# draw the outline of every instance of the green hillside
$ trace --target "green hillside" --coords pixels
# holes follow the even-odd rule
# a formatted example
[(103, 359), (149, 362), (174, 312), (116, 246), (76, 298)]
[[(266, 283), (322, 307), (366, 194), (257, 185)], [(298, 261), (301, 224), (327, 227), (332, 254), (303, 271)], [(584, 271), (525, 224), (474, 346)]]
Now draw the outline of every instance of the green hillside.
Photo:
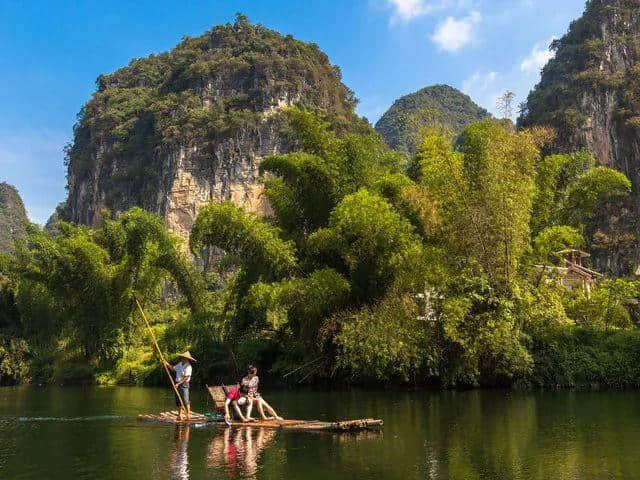
[(15, 240), (26, 237), (26, 227), (28, 220), (24, 205), (15, 187), (3, 182), (0, 185), (0, 252), (7, 252), (13, 250)]
[(424, 126), (435, 125), (440, 125), (456, 134), (461, 133), (465, 127), (474, 122), (492, 117), (487, 111), (474, 103), (469, 97), (458, 90), (447, 85), (437, 85), (424, 88), (414, 93), (402, 97), (394, 102), (393, 106), (382, 116), (375, 126), (377, 130), (391, 148), (415, 153), (421, 130)]

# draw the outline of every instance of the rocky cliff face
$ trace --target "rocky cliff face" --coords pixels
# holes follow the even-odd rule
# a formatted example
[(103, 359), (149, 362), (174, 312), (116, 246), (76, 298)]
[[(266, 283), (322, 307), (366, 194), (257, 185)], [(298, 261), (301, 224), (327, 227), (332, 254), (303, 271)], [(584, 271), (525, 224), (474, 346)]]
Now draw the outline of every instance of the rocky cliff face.
[(186, 240), (199, 209), (208, 202), (231, 200), (251, 211), (265, 213), (269, 207), (262, 195), (262, 187), (258, 177), (258, 166), (264, 157), (289, 150), (287, 123), (282, 111), (293, 105), (322, 110), (337, 127), (355, 119), (353, 93), (341, 83), (340, 72), (317, 47), (250, 23), (241, 15), (233, 25), (219, 26), (199, 37), (186, 39), (170, 52), (132, 61), (129, 66), (98, 79), (96, 92), (80, 113), (73, 144), (68, 151), (68, 197), (63, 216), (75, 222), (91, 225), (99, 223), (104, 207), (115, 212), (137, 205), (161, 215), (171, 230)]
[(590, 0), (582, 17), (572, 23), (566, 35), (552, 44), (555, 56), (543, 69), (540, 82), (529, 95), (519, 120), (519, 126), (544, 125), (552, 126), (558, 133), (553, 151), (568, 152), (586, 149), (593, 154), (598, 164), (610, 166), (624, 172), (633, 183), (634, 194), (626, 204), (609, 205), (606, 214), (585, 227), (585, 233), (593, 253), (596, 267), (620, 274), (630, 273), (640, 261), (640, 241), (638, 229), (638, 216), (640, 212), (640, 0)]
[(571, 24), (567, 35), (551, 44), (557, 55), (543, 69), (541, 81), (530, 94), (518, 124), (524, 126), (543, 124), (553, 126), (558, 132), (556, 149), (569, 151), (586, 148), (593, 153), (598, 163), (616, 168), (624, 172), (631, 179), (637, 193), (640, 186), (640, 0), (590, 0), (582, 17)]
[(26, 237), (26, 227), (28, 223), (28, 219), (24, 205), (15, 187), (1, 181), (0, 186), (0, 253), (13, 252), (15, 241)]
[(455, 135), (459, 134), (471, 123), (492, 117), (487, 111), (474, 103), (471, 98), (458, 90), (447, 85), (437, 85), (428, 87), (398, 99), (376, 124), (375, 128), (391, 148), (413, 154), (420, 139), (420, 132), (423, 127), (437, 125), (449, 130)]
[[(155, 170), (148, 179), (131, 178), (127, 157), (110, 157), (109, 147), (105, 145), (97, 155), (98, 164), (90, 177), (69, 175), (69, 196), (66, 207), (67, 215), (74, 222), (90, 225), (100, 224), (103, 208), (115, 213), (138, 205), (163, 217), (168, 228), (183, 239), (188, 239), (189, 232), (201, 207), (212, 201), (230, 200), (255, 213), (267, 213), (268, 205), (262, 195), (262, 185), (259, 179), (258, 168), (262, 158), (283, 151), (282, 141), (275, 119), (265, 119), (260, 125), (241, 126), (232, 137), (220, 141), (211, 152), (203, 153), (198, 144), (173, 147), (153, 158), (148, 168)], [(107, 161), (101, 162), (103, 156), (109, 156)]]

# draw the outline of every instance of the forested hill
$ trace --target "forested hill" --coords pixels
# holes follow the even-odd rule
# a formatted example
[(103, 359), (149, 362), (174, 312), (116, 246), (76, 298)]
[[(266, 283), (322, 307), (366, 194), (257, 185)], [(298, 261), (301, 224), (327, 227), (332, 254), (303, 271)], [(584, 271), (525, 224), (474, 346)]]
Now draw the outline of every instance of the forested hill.
[(492, 117), (487, 111), (474, 103), (471, 98), (458, 90), (447, 85), (434, 85), (402, 97), (395, 101), (391, 108), (380, 118), (375, 127), (389, 146), (394, 149), (415, 153), (420, 137), (420, 132), (423, 127), (436, 124), (450, 130), (453, 134), (458, 134), (471, 123)]
[(5, 252), (13, 251), (15, 240), (26, 237), (26, 227), (28, 220), (25, 208), (22, 200), (16, 188), (9, 184), (2, 182), (0, 184), (0, 253)]
[(326, 119), (338, 129), (358, 121), (354, 112), (355, 96), (341, 81), (341, 72), (314, 43), (305, 43), (248, 21), (246, 17), (238, 15), (234, 24), (220, 25), (198, 37), (187, 37), (171, 51), (134, 60), (127, 66), (97, 79), (97, 90), (82, 109), (75, 127), (73, 144), (68, 151), (68, 200), (62, 216), (76, 222), (91, 225), (99, 224), (103, 207), (118, 212), (136, 205), (160, 214), (171, 231), (186, 239), (198, 211), (211, 200), (230, 200), (252, 211), (265, 211), (258, 179), (258, 166), (264, 157), (289, 150), (283, 118), (278, 113), (292, 105), (322, 111)]
[(613, 167), (623, 172), (632, 182), (634, 193), (624, 202), (615, 203), (599, 218), (593, 218), (585, 231), (597, 265), (619, 273), (628, 272), (628, 266), (640, 263), (640, 244), (638, 222), (640, 209), (640, 63), (640, 0), (592, 0), (587, 3), (583, 16), (571, 24), (566, 35), (551, 44), (556, 56), (543, 69), (540, 83), (530, 93), (519, 120), (519, 126), (544, 125), (554, 127), (556, 138), (552, 151), (566, 152), (584, 149), (593, 154), (596, 163)]

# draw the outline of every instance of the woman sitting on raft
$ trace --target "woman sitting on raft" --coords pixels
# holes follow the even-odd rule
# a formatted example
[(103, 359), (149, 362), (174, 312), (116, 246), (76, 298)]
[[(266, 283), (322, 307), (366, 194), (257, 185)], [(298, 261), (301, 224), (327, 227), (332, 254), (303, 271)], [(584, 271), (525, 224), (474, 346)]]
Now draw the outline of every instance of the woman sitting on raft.
[[(283, 420), (270, 405), (263, 398), (258, 391), (259, 379), (257, 375), (257, 368), (250, 365), (248, 368), (248, 373), (241, 381), (241, 387), (246, 387), (248, 390), (249, 403), (247, 407), (246, 417), (251, 420), (251, 412), (254, 404), (256, 404), (257, 408), (262, 420), (270, 420), (272, 419)], [(267, 417), (264, 412), (265, 408), (272, 417)]]

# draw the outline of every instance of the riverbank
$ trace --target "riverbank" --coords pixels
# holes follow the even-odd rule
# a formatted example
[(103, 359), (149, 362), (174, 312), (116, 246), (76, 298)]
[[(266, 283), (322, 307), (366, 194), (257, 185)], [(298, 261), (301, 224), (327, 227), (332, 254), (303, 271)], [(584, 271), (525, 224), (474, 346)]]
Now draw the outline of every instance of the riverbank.
[[(492, 383), (489, 378), (484, 382), (457, 385), (459, 389), (486, 387), (509, 387), (521, 390), (532, 389), (573, 389), (586, 390), (640, 388), (640, 331), (606, 330), (575, 326), (568, 326), (531, 334), (527, 345), (533, 358), (532, 367), (526, 376), (512, 378), (509, 383)], [(63, 385), (116, 385), (143, 386), (166, 385), (165, 374), (149, 346), (140, 345), (126, 350), (122, 358), (113, 364), (111, 368), (97, 368), (85, 362), (62, 361), (48, 363), (45, 369), (33, 359), (23, 359), (24, 364), (20, 367), (29, 373), (23, 377), (32, 380), (23, 383)], [(321, 376), (304, 383), (326, 387), (363, 386), (370, 388), (395, 388), (401, 390), (416, 388), (447, 389), (437, 378), (414, 379), (409, 382), (393, 381), (381, 382)], [(192, 383), (196, 386), (223, 382), (231, 383), (241, 376), (241, 372), (236, 372), (232, 363), (207, 371), (197, 364)], [(260, 376), (272, 385), (284, 386), (299, 385), (297, 381), (270, 374), (266, 365)], [(206, 352), (197, 352), (198, 357), (204, 359), (204, 365), (208, 364)]]

